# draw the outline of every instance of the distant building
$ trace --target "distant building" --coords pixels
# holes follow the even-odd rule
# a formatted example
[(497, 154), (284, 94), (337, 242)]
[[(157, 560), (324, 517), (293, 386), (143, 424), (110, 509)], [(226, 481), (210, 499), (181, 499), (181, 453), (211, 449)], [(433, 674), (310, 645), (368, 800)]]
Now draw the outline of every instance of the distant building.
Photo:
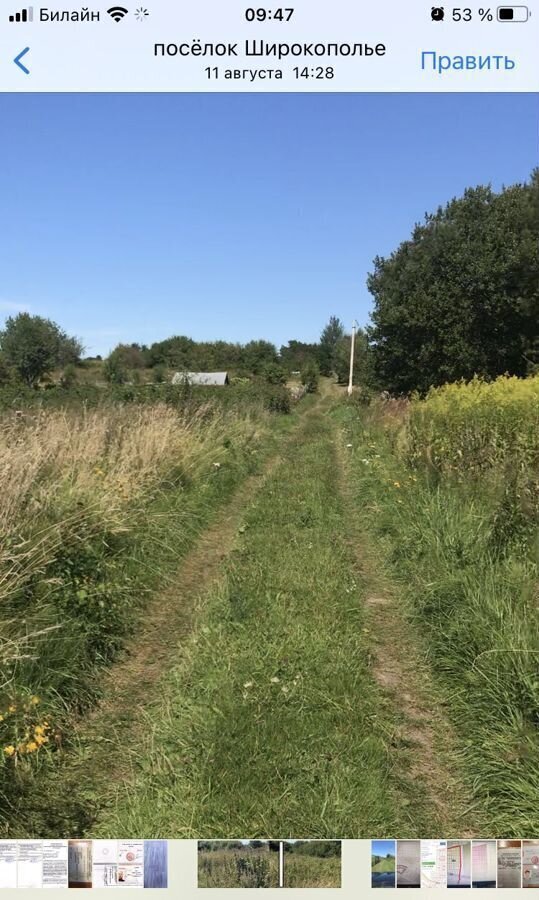
[(209, 386), (222, 386), (229, 385), (230, 381), (227, 372), (213, 372), (209, 373), (195, 372), (176, 372), (172, 379), (172, 385), (179, 385), (185, 383), (192, 385)]

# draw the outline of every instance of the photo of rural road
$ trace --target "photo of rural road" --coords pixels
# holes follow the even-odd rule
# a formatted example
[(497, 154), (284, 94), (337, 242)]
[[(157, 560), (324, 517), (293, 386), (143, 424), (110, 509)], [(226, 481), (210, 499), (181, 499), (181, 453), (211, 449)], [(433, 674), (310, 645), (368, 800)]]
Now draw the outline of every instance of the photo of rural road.
[(268, 838), (287, 840), (284, 868), (292, 886), (340, 884), (340, 853), (330, 839), (379, 838), (375, 874), (380, 886), (398, 884), (394, 850), (385, 839), (449, 835), (512, 838), (539, 832), (538, 524), (539, 520), (539, 175), (537, 164), (537, 98), (532, 95), (64, 95), (1, 96), (1, 117), (33, 133), (31, 142), (1, 149), (0, 420), (0, 838), (200, 838), (199, 875), (206, 885), (275, 886), (277, 862)]

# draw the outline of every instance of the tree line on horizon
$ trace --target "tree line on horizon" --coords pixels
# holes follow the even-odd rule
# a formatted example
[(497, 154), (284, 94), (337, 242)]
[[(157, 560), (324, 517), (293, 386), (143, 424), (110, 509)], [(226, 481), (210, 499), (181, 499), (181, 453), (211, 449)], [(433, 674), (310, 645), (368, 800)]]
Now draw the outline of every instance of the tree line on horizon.
[(292, 372), (299, 371), (306, 377), (316, 378), (320, 374), (329, 376), (339, 368), (339, 357), (344, 361), (347, 353), (339, 353), (339, 344), (347, 341), (343, 325), (337, 317), (332, 316), (323, 331), (319, 342), (311, 344), (293, 340), (279, 350), (273, 343), (262, 339), (242, 344), (222, 341), (198, 342), (186, 336), (174, 336), (149, 346), (137, 344), (118, 344), (104, 360), (100, 357), (83, 357), (83, 342), (66, 334), (55, 322), (29, 313), (20, 313), (7, 319), (4, 328), (0, 333), (0, 384), (16, 378), (29, 387), (36, 387), (42, 378), (52, 371), (62, 369), (62, 382), (66, 386), (76, 378), (76, 368), (97, 361), (103, 363), (102, 373), (105, 379), (112, 383), (121, 384), (133, 379), (142, 369), (153, 369), (156, 381), (164, 381), (166, 373), (172, 371), (229, 371), (240, 377), (261, 376), (274, 383), (283, 383)]
[[(262, 840), (255, 839), (244, 842), (239, 840), (198, 840), (198, 851), (202, 853), (222, 851), (242, 851), (266, 849), (273, 852), (279, 852), (280, 841), (274, 840)], [(337, 840), (317, 840), (297, 840), (284, 842), (287, 854), (294, 853), (299, 855), (312, 856), (322, 858), (341, 857), (341, 842)]]
[[(529, 181), (494, 192), (490, 186), (473, 187), (425, 218), (389, 257), (376, 257), (367, 284), (374, 301), (370, 325), (357, 331), (354, 382), (399, 394), (427, 391), (431, 386), (476, 376), (491, 379), (503, 374), (522, 376), (539, 369), (539, 170), (534, 170)], [(307, 377), (335, 375), (342, 384), (348, 380), (351, 337), (338, 317), (332, 315), (316, 343), (291, 340), (280, 348), (263, 338), (243, 344), (220, 341), (199, 342), (181, 334), (150, 344), (119, 344), (103, 362), (103, 376), (114, 384), (134, 379), (141, 369), (153, 369), (155, 381), (165, 381), (167, 371), (228, 371), (237, 376), (262, 376), (278, 384), (294, 371), (307, 372)], [(0, 335), (0, 384), (15, 378), (33, 387), (52, 370), (62, 369), (65, 386), (76, 379), (76, 367), (101, 357), (82, 359), (83, 344), (46, 318), (23, 313), (8, 318)]]

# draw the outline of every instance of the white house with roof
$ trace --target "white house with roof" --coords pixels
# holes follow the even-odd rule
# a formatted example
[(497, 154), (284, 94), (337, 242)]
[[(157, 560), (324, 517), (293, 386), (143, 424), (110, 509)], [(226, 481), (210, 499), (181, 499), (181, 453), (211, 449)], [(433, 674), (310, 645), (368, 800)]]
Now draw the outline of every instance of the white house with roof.
[(172, 378), (172, 385), (178, 385), (185, 384), (203, 386), (224, 386), (230, 383), (229, 377), (227, 372), (212, 372), (208, 373), (198, 372), (176, 372)]

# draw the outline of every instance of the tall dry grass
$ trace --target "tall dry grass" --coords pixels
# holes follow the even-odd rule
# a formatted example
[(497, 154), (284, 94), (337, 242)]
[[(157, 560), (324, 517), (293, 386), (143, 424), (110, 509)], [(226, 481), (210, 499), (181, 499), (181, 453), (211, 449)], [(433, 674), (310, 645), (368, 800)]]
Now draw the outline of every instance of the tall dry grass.
[(168, 406), (161, 404), (155, 406), (104, 408), (75, 415), (60, 411), (42, 412), (34, 416), (11, 417), (3, 422), (0, 432), (0, 533), (2, 538), (35, 525), (36, 519), (43, 520), (53, 510), (56, 519), (59, 510), (68, 514), (83, 503), (111, 520), (123, 515), (126, 504), (143, 494), (173, 469), (183, 470), (186, 476), (196, 475), (212, 459), (219, 461), (223, 454), (219, 447), (223, 433), (231, 430), (237, 434), (244, 432), (247, 423), (235, 417), (232, 428), (232, 418), (221, 414), (208, 416), (208, 406), (199, 408), (188, 419)]
[[(264, 414), (222, 408), (211, 402), (185, 411), (162, 403), (153, 405), (105, 406), (92, 410), (65, 411), (59, 410), (8, 414), (0, 421), (0, 796), (2, 792), (2, 767), (20, 765), (45, 747), (31, 739), (20, 740), (33, 720), (34, 706), (45, 694), (56, 708), (78, 701), (93, 670), (112, 658), (151, 585), (143, 583), (142, 566), (158, 575), (160, 566), (172, 566), (211, 513), (211, 508), (241, 475), (246, 461), (265, 429)], [(146, 551), (135, 554), (142, 541), (146, 541)]]
[[(44, 573), (51, 562), (78, 533), (85, 531), (89, 521), (99, 521), (103, 529), (117, 534), (130, 528), (140, 507), (165, 479), (183, 480), (194, 479), (214, 463), (220, 464), (226, 454), (222, 437), (241, 438), (253, 427), (248, 419), (217, 413), (209, 416), (209, 406), (201, 407), (188, 417), (161, 403), (157, 406), (104, 408), (76, 414), (59, 411), (47, 411), (32, 415), (17, 414), (4, 418), (0, 431), (0, 613), (5, 600), (18, 592), (29, 579)], [(0, 663), (5, 660), (9, 645), (16, 656), (22, 648), (12, 640), (0, 645)], [(28, 644), (28, 634), (19, 639)]]

